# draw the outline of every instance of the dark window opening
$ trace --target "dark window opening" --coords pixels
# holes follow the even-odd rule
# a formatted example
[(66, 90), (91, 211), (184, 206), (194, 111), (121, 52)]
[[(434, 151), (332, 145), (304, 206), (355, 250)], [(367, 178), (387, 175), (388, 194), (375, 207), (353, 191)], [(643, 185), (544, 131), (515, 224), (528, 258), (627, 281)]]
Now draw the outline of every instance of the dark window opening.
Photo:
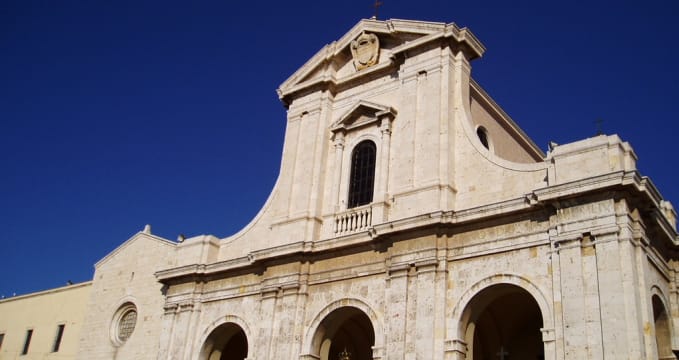
[(30, 343), (32, 337), (33, 331), (34, 330), (30, 329), (28, 330), (27, 331), (22, 353), (20, 354), (25, 355), (27, 354), (29, 349)]
[(65, 325), (61, 323), (58, 327), (56, 337), (53, 346), (52, 352), (58, 352), (59, 350), (63, 335), (65, 327)]
[(488, 138), (486, 130), (482, 127), (479, 127), (477, 130), (477, 135), (480, 141), (486, 149), (489, 149), (489, 145)]
[(348, 208), (351, 208), (371, 203), (373, 199), (374, 183), (375, 172), (376, 150), (375, 144), (371, 141), (366, 140), (358, 144), (354, 150), (352, 155), (348, 204)]
[(4, 333), (0, 333), (0, 349), (2, 349), (2, 345), (4, 338), (5, 333), (4, 335)]

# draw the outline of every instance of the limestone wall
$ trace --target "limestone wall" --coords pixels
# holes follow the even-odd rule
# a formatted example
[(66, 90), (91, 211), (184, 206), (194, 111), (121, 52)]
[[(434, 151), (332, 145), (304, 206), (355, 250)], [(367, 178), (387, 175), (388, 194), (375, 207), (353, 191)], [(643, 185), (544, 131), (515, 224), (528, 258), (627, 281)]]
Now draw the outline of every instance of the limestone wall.
[[(138, 233), (102, 260), (96, 265), (83, 328), (80, 337), (78, 359), (155, 359), (158, 353), (163, 307), (165, 302), (163, 285), (158, 282), (154, 275), (155, 271), (160, 268), (170, 267), (174, 265), (175, 244), (146, 233)], [(117, 339), (120, 310), (128, 304), (132, 304), (137, 313), (134, 329), (128, 339), (122, 341)]]

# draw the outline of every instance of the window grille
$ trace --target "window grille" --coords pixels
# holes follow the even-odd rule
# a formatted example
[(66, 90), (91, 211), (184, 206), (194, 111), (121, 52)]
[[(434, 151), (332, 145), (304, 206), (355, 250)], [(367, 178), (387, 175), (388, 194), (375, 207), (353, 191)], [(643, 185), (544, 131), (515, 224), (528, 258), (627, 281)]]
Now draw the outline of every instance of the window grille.
[(118, 337), (121, 341), (125, 341), (129, 338), (133, 331), (135, 327), (137, 318), (137, 312), (133, 309), (128, 310), (120, 319), (118, 327)]
[(350, 179), (348, 204), (348, 208), (351, 208), (371, 203), (373, 199), (375, 170), (376, 152), (376, 145), (371, 141), (367, 140), (358, 144), (355, 148), (352, 155)]

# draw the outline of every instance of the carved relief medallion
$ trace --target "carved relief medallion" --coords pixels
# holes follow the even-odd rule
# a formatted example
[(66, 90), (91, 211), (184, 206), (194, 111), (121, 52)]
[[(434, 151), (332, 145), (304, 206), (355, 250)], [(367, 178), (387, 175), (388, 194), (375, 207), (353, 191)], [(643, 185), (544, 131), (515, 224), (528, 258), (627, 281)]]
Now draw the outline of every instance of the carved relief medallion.
[(351, 42), (350, 47), (353, 58), (354, 65), (357, 71), (374, 65), (378, 62), (379, 52), (379, 38), (374, 34), (366, 34), (364, 31), (360, 36)]

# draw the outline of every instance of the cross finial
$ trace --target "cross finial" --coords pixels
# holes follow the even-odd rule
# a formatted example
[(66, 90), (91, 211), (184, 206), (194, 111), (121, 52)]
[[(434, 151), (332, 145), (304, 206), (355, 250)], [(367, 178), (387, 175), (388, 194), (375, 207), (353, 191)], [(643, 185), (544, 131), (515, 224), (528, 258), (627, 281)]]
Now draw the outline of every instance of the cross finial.
[(376, 20), (378, 16), (378, 10), (381, 5), (383, 5), (383, 2), (379, 1), (380, 0), (375, 0), (374, 4), (373, 5), (374, 9), (374, 13), (373, 18), (374, 19)]
[(508, 358), (509, 353), (504, 349), (504, 346), (502, 346), (501, 345), (500, 350), (496, 355), (501, 359), (499, 360), (507, 360)]
[(598, 119), (594, 121), (597, 127), (597, 135), (603, 135), (602, 126), (603, 120), (602, 119)]
[(350, 360), (351, 358), (351, 353), (349, 353), (345, 347), (343, 351), (339, 353), (339, 360)]

